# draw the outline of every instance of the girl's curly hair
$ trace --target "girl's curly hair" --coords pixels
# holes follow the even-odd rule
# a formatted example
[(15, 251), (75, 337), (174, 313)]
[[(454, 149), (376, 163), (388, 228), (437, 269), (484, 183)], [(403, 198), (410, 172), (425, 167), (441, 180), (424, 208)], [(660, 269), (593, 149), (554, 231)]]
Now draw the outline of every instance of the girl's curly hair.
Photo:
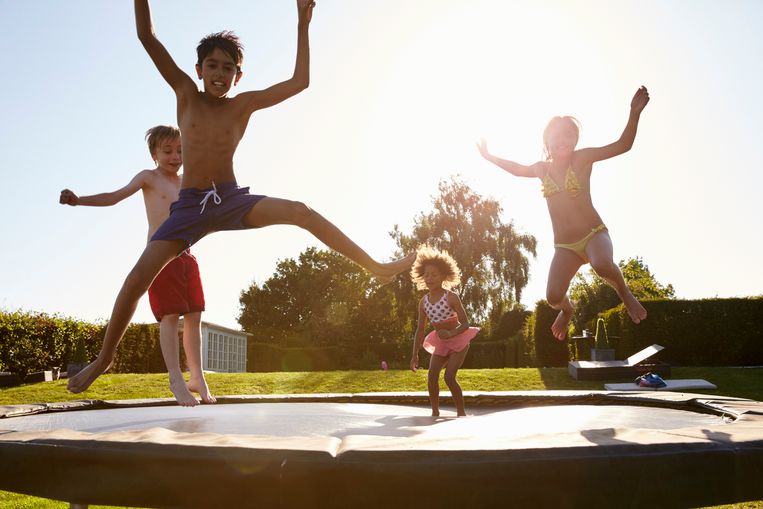
[(424, 272), (427, 265), (433, 265), (440, 271), (443, 276), (443, 288), (450, 289), (460, 284), (461, 274), (456, 262), (447, 251), (440, 251), (435, 249), (428, 245), (421, 245), (417, 250), (417, 257), (411, 269), (411, 277), (418, 290), (423, 290), (427, 289), (423, 279)]

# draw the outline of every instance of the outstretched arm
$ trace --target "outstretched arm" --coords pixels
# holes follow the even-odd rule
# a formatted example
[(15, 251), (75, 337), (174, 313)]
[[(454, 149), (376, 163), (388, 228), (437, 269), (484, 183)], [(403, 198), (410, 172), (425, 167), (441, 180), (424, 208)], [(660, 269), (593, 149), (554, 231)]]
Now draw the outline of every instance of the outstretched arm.
[(465, 331), (469, 328), (468, 318), (458, 295), (453, 292), (448, 292), (447, 301), (449, 305), (457, 314), (459, 323), (458, 327), (450, 330), (444, 329), (439, 330), (438, 333), (439, 337), (443, 339), (448, 339), (457, 335)]
[(527, 166), (511, 161), (500, 158), (489, 153), (485, 139), (483, 137), (477, 145), (477, 147), (482, 157), (506, 171), (516, 176), (525, 177), (534, 177), (538, 176), (539, 172), (537, 165)]
[(578, 153), (578, 156), (584, 158), (584, 164), (591, 164), (597, 161), (604, 160), (624, 153), (628, 151), (632, 148), (634, 142), (641, 113), (649, 101), (649, 93), (645, 86), (641, 86), (635, 94), (631, 102), (630, 110), (630, 114), (625, 128), (619, 139), (613, 143), (602, 147), (581, 149)]
[(417, 370), (419, 361), (419, 351), (423, 343), (425, 335), (426, 314), (425, 314), (423, 306), (423, 299), (421, 299), (418, 308), (418, 315), (417, 326), (414, 338), (412, 354), (410, 364), (410, 368), (413, 372)]
[(297, 0), (298, 16), (298, 30), (297, 53), (294, 74), (290, 79), (274, 85), (264, 90), (247, 92), (240, 95), (241, 100), (246, 101), (246, 107), (249, 113), (275, 105), (295, 95), (308, 87), (310, 80), (310, 75), (309, 71), (310, 63), (308, 30), (315, 4), (314, 0)]
[(79, 197), (75, 193), (68, 189), (62, 190), (60, 196), (59, 203), (74, 206), (80, 205), (83, 206), (110, 206), (116, 204), (140, 190), (145, 184), (145, 171), (139, 173), (125, 186), (115, 191), (93, 195)]
[(154, 32), (148, 0), (135, 0), (134, 4), (135, 8), (136, 26), (138, 38), (147, 52), (162, 76), (178, 95), (182, 92), (187, 91), (196, 92), (197, 90), (195, 85), (191, 78), (178, 67), (166, 49), (156, 37)]

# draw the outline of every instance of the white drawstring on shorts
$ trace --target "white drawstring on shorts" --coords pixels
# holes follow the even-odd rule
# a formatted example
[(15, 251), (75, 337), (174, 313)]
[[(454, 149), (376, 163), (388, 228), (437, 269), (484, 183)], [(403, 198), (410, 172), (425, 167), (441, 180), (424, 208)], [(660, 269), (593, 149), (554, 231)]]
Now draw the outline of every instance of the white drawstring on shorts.
[(202, 214), (208, 201), (211, 196), (215, 204), (220, 205), (222, 201), (221, 197), (217, 193), (216, 185), (213, 180), (212, 185), (213, 189), (207, 192), (204, 197), (199, 203), (202, 207), (200, 212), (200, 216)]

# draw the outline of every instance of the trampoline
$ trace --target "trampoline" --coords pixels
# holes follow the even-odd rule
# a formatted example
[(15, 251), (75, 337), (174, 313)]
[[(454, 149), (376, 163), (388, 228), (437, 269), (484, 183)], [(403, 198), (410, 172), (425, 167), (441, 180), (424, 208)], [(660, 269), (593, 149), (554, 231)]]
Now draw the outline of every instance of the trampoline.
[(0, 407), (0, 489), (82, 504), (126, 505), (148, 507), (355, 507), (547, 507), (689, 507), (763, 499), (763, 403), (751, 400), (672, 392), (646, 393), (535, 391), (531, 392), (465, 393), (468, 417), (458, 418), (445, 406), (442, 417), (431, 417), (426, 393), (390, 393), (219, 397), (219, 404), (185, 408), (169, 400), (91, 401)]

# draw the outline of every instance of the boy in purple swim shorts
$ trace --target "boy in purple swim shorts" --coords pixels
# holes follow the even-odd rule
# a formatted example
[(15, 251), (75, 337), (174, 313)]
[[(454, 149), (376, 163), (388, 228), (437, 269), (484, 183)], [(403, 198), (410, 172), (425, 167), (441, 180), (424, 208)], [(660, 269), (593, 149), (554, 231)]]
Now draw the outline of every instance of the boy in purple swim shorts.
[(361, 265), (382, 281), (388, 281), (398, 274), (409, 270), (415, 259), (415, 253), (390, 263), (381, 263), (373, 259), (333, 224), (303, 203), (276, 198), (249, 195), (247, 188), (238, 188), (233, 169), (233, 156), (254, 112), (277, 104), (307, 88), (309, 84), (309, 51), (308, 30), (315, 4), (312, 0), (297, 0), (298, 22), (297, 52), (294, 72), (291, 78), (262, 90), (244, 92), (229, 98), (228, 91), (241, 80), (243, 53), (238, 38), (231, 32), (221, 32), (204, 37), (197, 48), (196, 74), (203, 82), (203, 91), (199, 91), (193, 80), (178, 67), (166, 49), (155, 36), (148, 0), (135, 0), (136, 27), (139, 39), (160, 73), (176, 94), (178, 123), (183, 136), (183, 158), (184, 172), (179, 200), (172, 207), (166, 226), (162, 225), (147, 246), (126, 279), (117, 297), (100, 352), (94, 361), (69, 381), (68, 389), (76, 394), (86, 390), (98, 376), (110, 367), (118, 345), (141, 297), (164, 266), (190, 245), (212, 231), (261, 227), (280, 224), (295, 225), (307, 230), (326, 245)]

